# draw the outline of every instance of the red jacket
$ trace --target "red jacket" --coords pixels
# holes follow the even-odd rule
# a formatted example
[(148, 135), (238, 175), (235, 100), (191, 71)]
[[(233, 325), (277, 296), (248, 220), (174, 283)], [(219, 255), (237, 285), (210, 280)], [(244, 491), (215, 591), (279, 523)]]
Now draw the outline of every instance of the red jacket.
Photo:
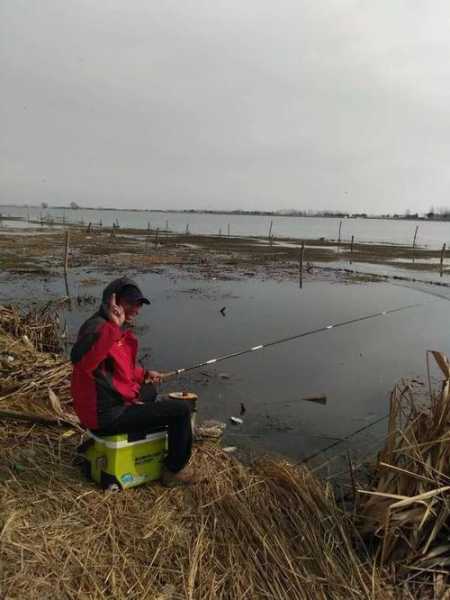
[(122, 329), (106, 319), (104, 309), (102, 309), (83, 324), (79, 331), (78, 338), (72, 349), (71, 356), (73, 367), (71, 389), (75, 410), (82, 424), (91, 429), (101, 429), (112, 423), (123, 411), (127, 405), (136, 403), (144, 377), (144, 369), (136, 364), (138, 341), (131, 331)]

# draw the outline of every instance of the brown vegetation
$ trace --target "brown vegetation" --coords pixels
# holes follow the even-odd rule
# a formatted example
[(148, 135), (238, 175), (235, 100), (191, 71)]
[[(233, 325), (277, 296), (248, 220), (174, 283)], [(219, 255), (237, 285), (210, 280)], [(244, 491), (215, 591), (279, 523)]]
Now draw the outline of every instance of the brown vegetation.
[[(298, 272), (300, 239), (283, 239), (245, 238), (211, 235), (176, 234), (132, 229), (108, 230), (97, 229), (90, 231), (80, 227), (71, 227), (70, 248), (70, 266), (75, 267), (94, 267), (106, 269), (119, 263), (125, 266), (144, 269), (160, 265), (180, 265), (208, 275), (226, 272), (243, 272), (260, 269), (289, 276)], [(333, 261), (366, 263), (382, 264), (409, 269), (439, 272), (440, 251), (399, 245), (371, 244), (355, 243), (351, 252), (349, 243), (322, 239), (305, 240), (304, 263), (328, 263)], [(22, 231), (17, 238), (9, 233), (0, 234), (1, 267), (6, 270), (19, 273), (50, 273), (62, 267), (64, 252), (64, 230), (52, 230)]]
[[(261, 598), (340, 599), (448, 598), (448, 538), (450, 477), (449, 454), (449, 390), (450, 364), (442, 354), (434, 353), (444, 377), (444, 384), (431, 393), (428, 403), (419, 402), (421, 388), (407, 382), (393, 390), (388, 438), (375, 468), (375, 478), (363, 493), (354, 513), (346, 513), (337, 505), (332, 488), (318, 479), (305, 467), (298, 467), (283, 459), (261, 459), (247, 468), (212, 443), (196, 444), (192, 461), (204, 479), (194, 488), (165, 490), (155, 483), (119, 493), (104, 492), (82, 478), (76, 463), (76, 448), (83, 434), (71, 409), (69, 390), (70, 365), (61, 354), (38, 351), (36, 347), (54, 346), (50, 338), (58, 334), (56, 326), (47, 340), (29, 314), (23, 322), (15, 309), (0, 308), (0, 559), (0, 595), (8, 600), (93, 598), (224, 599)], [(3, 408), (52, 418), (62, 426), (44, 426), (1, 417)]]
[(362, 521), (362, 530), (379, 540), (377, 557), (381, 565), (390, 564), (399, 578), (409, 581), (411, 587), (417, 586), (423, 591), (430, 583), (430, 574), (434, 579), (435, 589), (447, 590), (448, 581), (450, 544), (450, 363), (444, 354), (437, 352), (431, 352), (444, 378), (442, 385), (437, 390), (433, 389), (430, 380), (428, 394), (424, 393), (423, 388), (410, 382), (404, 382), (394, 388), (391, 397), (390, 416), (386, 443), (378, 458), (375, 479), (372, 483), (372, 490), (360, 490), (363, 496), (359, 511)]

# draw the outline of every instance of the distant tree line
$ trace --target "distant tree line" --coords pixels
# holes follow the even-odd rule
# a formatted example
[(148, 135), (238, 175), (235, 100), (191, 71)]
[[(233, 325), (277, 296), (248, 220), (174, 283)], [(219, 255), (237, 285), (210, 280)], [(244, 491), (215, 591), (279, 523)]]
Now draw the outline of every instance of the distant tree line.
[(431, 220), (435, 219), (438, 220), (450, 220), (450, 208), (446, 207), (442, 207), (435, 209), (432, 205), (428, 213), (426, 213), (426, 217)]
[[(206, 214), (222, 214), (239, 215), (262, 216), (314, 217), (335, 218), (341, 219), (346, 218), (372, 218), (408, 220), (423, 220), (450, 221), (450, 208), (446, 207), (442, 207), (436, 208), (431, 206), (428, 212), (424, 214), (420, 214), (407, 209), (405, 213), (383, 214), (352, 213), (347, 211), (318, 210), (305, 209), (307, 210), (286, 209), (275, 211), (247, 210), (238, 209), (230, 211), (224, 210), (202, 209), (133, 209), (120, 209), (109, 207), (83, 207), (84, 210), (115, 210), (139, 211), (171, 213)], [(60, 206), (49, 207), (48, 203), (43, 202), (39, 205), (42, 209), (55, 208), (62, 209), (68, 207)], [(74, 210), (82, 208), (77, 202), (70, 202), (69, 207)]]

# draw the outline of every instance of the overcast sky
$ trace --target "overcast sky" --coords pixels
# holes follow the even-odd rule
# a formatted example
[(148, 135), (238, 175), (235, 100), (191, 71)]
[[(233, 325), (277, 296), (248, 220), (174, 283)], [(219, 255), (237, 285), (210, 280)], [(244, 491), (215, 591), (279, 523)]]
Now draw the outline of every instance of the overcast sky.
[(190, 0), (0, 0), (0, 55), (1, 77), (0, 114), (0, 202), (66, 204), (76, 200), (80, 205), (147, 208), (338, 209), (373, 212), (426, 211), (431, 207), (450, 206), (450, 2), (435, 0)]

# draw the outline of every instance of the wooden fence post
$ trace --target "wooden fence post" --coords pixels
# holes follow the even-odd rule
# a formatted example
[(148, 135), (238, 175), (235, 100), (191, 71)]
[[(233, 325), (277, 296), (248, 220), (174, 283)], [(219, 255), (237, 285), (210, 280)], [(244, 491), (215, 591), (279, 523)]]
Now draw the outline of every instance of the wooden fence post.
[(416, 240), (419, 227), (419, 225), (417, 225), (415, 229), (415, 232), (413, 237), (412, 248), (412, 257), (413, 263), (415, 260), (415, 254)]
[(415, 248), (417, 235), (419, 229), (419, 225), (417, 225), (415, 229), (415, 232), (413, 238), (413, 242), (412, 247)]
[(70, 301), (70, 293), (68, 281), (69, 256), (69, 250), (70, 234), (69, 230), (66, 230), (65, 235), (65, 243), (64, 266), (64, 275), (66, 294), (69, 299), (69, 303)]
[(444, 259), (446, 248), (446, 243), (444, 243), (441, 251), (440, 262), (440, 275), (442, 278), (443, 274), (443, 269)]
[(303, 278), (303, 271), (304, 251), (304, 241), (302, 241), (301, 246), (299, 260), (299, 287), (302, 288)]

